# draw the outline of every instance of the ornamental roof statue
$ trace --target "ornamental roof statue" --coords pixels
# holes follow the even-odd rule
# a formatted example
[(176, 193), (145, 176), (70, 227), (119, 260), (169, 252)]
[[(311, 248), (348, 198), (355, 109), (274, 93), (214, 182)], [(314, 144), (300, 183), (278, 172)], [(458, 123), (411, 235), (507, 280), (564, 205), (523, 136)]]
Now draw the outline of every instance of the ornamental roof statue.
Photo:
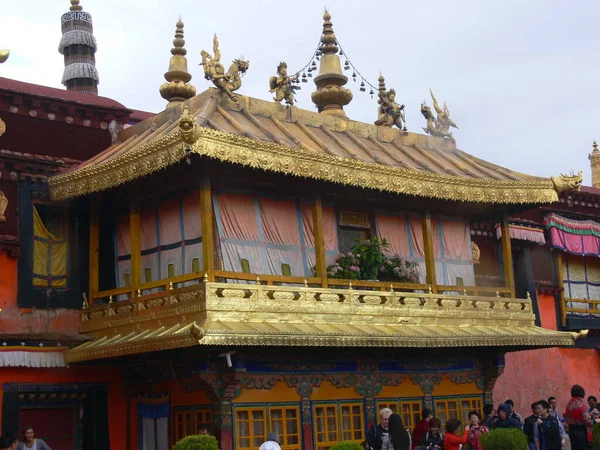
[(439, 105), (433, 92), (430, 88), (430, 93), (434, 104), (433, 106), (437, 113), (437, 118), (434, 117), (429, 106), (428, 107), (425, 101), (421, 106), (421, 111), (423, 115), (427, 120), (427, 127), (422, 129), (429, 135), (449, 138), (454, 143), (454, 138), (452, 134), (449, 130), (450, 126), (458, 129), (457, 125), (450, 119), (450, 112), (445, 102), (442, 110)]
[(299, 78), (300, 74), (298, 73), (290, 77), (287, 74), (287, 65), (285, 62), (281, 62), (277, 67), (277, 76), (274, 76), (269, 79), (270, 92), (275, 94), (274, 100), (279, 103), (284, 99), (289, 106), (294, 105), (294, 98), (295, 90), (299, 88), (291, 84)]

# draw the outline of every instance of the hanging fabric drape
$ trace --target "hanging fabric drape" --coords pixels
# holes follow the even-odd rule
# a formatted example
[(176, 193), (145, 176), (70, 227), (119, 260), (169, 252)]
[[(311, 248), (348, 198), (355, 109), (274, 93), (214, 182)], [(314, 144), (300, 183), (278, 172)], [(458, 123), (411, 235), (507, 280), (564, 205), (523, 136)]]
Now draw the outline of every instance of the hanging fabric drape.
[(591, 256), (600, 257), (600, 224), (591, 220), (580, 221), (566, 218), (554, 213), (550, 213), (545, 217), (544, 222), (549, 231), (550, 246), (571, 254), (583, 256)]
[[(201, 228), (200, 195), (197, 191), (181, 193), (169, 198), (161, 199), (155, 203), (142, 206), (140, 210), (141, 238), (141, 266), (142, 282), (152, 281), (185, 274), (202, 269), (202, 232)], [(116, 269), (117, 287), (123, 287), (130, 284), (129, 275), (131, 271), (131, 241), (129, 225), (129, 211), (117, 215), (115, 239)]]
[(140, 399), (138, 402), (139, 431), (138, 450), (169, 450), (169, 412), (170, 408), (169, 399)]
[[(222, 191), (213, 196), (215, 215), (219, 236), (219, 242), (225, 270), (239, 272), (247, 271), (258, 274), (283, 275), (287, 269), (291, 276), (312, 276), (315, 263), (312, 210), (312, 205), (297, 198), (277, 198), (256, 193), (243, 193)], [(323, 212), (325, 244), (328, 262), (334, 260), (337, 250), (337, 237), (333, 208), (324, 207)]]
[[(459, 284), (459, 278), (465, 286), (475, 286), (475, 281), (471, 247), (470, 229), (468, 222), (461, 219), (437, 216), (432, 218), (436, 277), (439, 284), (452, 285)], [(375, 215), (375, 219), (378, 236), (387, 240), (391, 244), (388, 253), (418, 263), (420, 282), (425, 283), (426, 273), (421, 217), (415, 214), (405, 213), (395, 213), (378, 211)]]
[(33, 242), (33, 286), (48, 288), (67, 288), (68, 239), (66, 235), (62, 236), (52, 234), (46, 227), (35, 206), (33, 206), (33, 227), (34, 231)]
[[(540, 245), (545, 245), (546, 241), (544, 233), (544, 230), (538, 228), (532, 227), (522, 226), (524, 225), (509, 224), (509, 233), (511, 239), (522, 240), (533, 242)], [(497, 239), (501, 239), (502, 230), (500, 225), (496, 225), (496, 233)]]

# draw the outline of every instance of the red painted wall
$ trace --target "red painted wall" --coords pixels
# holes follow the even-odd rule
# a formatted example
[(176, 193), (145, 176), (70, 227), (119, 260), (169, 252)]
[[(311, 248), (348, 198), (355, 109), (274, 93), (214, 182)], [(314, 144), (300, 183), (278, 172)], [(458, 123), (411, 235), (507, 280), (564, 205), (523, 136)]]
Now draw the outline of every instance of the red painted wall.
[[(584, 387), (587, 395), (600, 396), (600, 356), (597, 349), (555, 348), (507, 353), (505, 359), (506, 364), (504, 372), (497, 380), (494, 391), (494, 406), (509, 398), (514, 400), (516, 410), (525, 416), (530, 414), (530, 404), (535, 401), (553, 396), (557, 398), (559, 411), (563, 413), (570, 396), (570, 389), (573, 384), (578, 384)], [(538, 303), (540, 312), (542, 327), (557, 330), (557, 320), (554, 296), (548, 295), (538, 295)]]
[[(2, 383), (95, 383), (106, 383), (108, 387), (108, 407), (110, 440), (111, 450), (126, 450), (126, 398), (122, 386), (122, 374), (120, 368), (116, 367), (74, 367), (72, 368), (40, 369), (34, 368), (0, 368), (0, 379)], [(0, 388), (0, 409), (1, 411), (3, 392)], [(2, 424), (0, 416), (0, 430)]]

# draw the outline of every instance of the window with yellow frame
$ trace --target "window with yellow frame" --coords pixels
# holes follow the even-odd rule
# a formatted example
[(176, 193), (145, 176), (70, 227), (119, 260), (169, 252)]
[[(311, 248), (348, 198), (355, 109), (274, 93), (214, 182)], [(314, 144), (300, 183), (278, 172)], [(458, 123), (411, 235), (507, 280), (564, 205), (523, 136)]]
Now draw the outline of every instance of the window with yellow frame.
[(189, 435), (198, 434), (201, 426), (206, 425), (210, 433), (212, 434), (213, 426), (213, 419), (212, 410), (205, 407), (199, 408), (192, 408), (176, 409), (174, 413), (174, 442), (175, 442)]
[(457, 397), (438, 398), (434, 399), (434, 416), (441, 420), (443, 428), (447, 420), (451, 418), (456, 418), (462, 421), (463, 425), (468, 423), (468, 413), (473, 410), (478, 411), (481, 415), (483, 400), (481, 396), (463, 396)]
[(321, 403), (313, 405), (313, 417), (314, 437), (316, 446), (316, 450), (326, 450), (339, 442), (346, 441), (352, 441), (360, 444), (365, 439), (363, 406), (362, 402), (337, 402), (335, 403)]
[(412, 430), (421, 419), (422, 401), (419, 397), (414, 399), (405, 399), (397, 401), (388, 401), (390, 400), (377, 401), (376, 406), (377, 419), (379, 422), (379, 411), (384, 408), (389, 408), (395, 413), (397, 413), (401, 415), (404, 426), (412, 432)]
[(266, 440), (268, 433), (273, 432), (278, 433), (281, 450), (300, 450), (301, 444), (300, 409), (298, 405), (286, 405), (270, 404), (272, 405), (260, 406), (235, 407), (234, 411), (236, 450), (256, 450)]

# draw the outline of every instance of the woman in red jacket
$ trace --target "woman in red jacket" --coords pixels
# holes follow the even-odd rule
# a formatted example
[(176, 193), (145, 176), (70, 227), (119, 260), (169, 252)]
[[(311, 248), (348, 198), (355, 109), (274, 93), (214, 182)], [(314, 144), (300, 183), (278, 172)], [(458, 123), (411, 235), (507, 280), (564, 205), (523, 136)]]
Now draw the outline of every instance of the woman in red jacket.
[(469, 438), (469, 426), (465, 427), (462, 437), (459, 437), (457, 433), (461, 432), (460, 431), (461, 422), (457, 419), (451, 418), (446, 423), (446, 433), (444, 437), (444, 450), (459, 450), (461, 444), (463, 445), (467, 443)]

